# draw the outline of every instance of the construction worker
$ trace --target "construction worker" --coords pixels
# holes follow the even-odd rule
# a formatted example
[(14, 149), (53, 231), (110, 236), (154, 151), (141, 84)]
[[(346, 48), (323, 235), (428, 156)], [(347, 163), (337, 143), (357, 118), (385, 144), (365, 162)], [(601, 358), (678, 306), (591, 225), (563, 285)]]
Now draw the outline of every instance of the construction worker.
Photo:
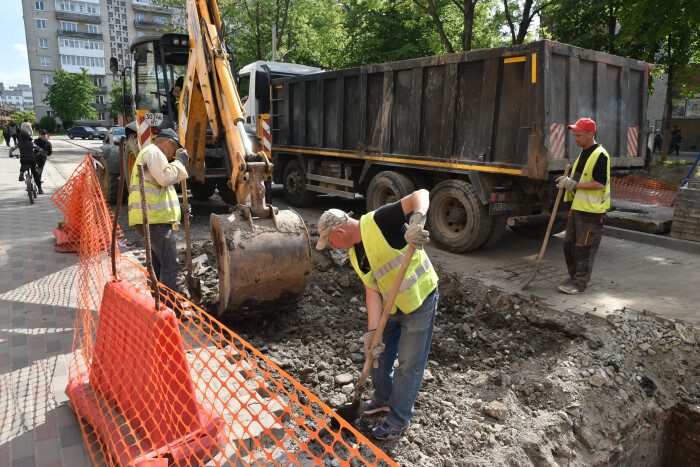
[(569, 294), (579, 294), (584, 291), (590, 279), (595, 256), (602, 238), (605, 213), (610, 208), (610, 159), (606, 150), (595, 141), (596, 125), (591, 118), (581, 118), (575, 124), (566, 127), (573, 131), (575, 142), (582, 150), (574, 164), (570, 177), (562, 176), (556, 179), (558, 188), (566, 189), (564, 200), (572, 203), (563, 244), (565, 259), (570, 277), (560, 282), (559, 291)]
[[(319, 251), (329, 244), (333, 248), (348, 249), (352, 266), (365, 285), (368, 331), (363, 335), (365, 354), (377, 360), (372, 364), (371, 375), (374, 388), (373, 398), (364, 409), (365, 414), (387, 412), (385, 420), (372, 431), (374, 437), (381, 440), (392, 439), (402, 434), (408, 427), (414, 412), (414, 404), (421, 385), (430, 347), (439, 295), (437, 275), (422, 246), (429, 242), (429, 234), (424, 228), (429, 202), (428, 190), (419, 190), (395, 202), (384, 206), (361, 217), (359, 221), (351, 218), (349, 214), (337, 209), (331, 209), (323, 213), (318, 224), (320, 238), (316, 247)], [(389, 296), (408, 245), (416, 248), (390, 316), (382, 335), (382, 343), (372, 351), (371, 344), (383, 310), (384, 302)], [(399, 365), (394, 370), (394, 362), (398, 355)], [(404, 223), (410, 214), (408, 226)]]
[(160, 130), (153, 143), (143, 148), (137, 156), (130, 180), (130, 190), (128, 202), (129, 216), (129, 226), (135, 226), (143, 236), (142, 200), (139, 185), (139, 176), (137, 164), (142, 163), (144, 167), (144, 177), (153, 267), (158, 281), (175, 292), (178, 266), (175, 230), (179, 229), (181, 214), (179, 200), (174, 185), (189, 177), (185, 167), (189, 160), (189, 156), (180, 143), (178, 135), (170, 127)]

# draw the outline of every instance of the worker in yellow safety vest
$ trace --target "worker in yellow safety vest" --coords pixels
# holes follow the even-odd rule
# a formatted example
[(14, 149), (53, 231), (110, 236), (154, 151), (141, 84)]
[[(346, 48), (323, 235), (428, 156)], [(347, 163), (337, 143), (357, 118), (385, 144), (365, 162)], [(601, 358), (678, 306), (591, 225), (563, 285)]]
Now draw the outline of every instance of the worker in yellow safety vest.
[(176, 239), (176, 232), (179, 228), (181, 213), (179, 201), (174, 185), (189, 177), (185, 167), (189, 160), (186, 150), (181, 146), (179, 138), (174, 130), (167, 128), (160, 130), (153, 143), (143, 148), (137, 156), (131, 176), (128, 203), (130, 226), (135, 226), (139, 232), (143, 234), (142, 202), (139, 183), (138, 163), (144, 164), (145, 191), (151, 246), (152, 260), (156, 277), (160, 283), (177, 292), (176, 285), (178, 270)]
[(605, 214), (610, 206), (610, 159), (606, 150), (595, 140), (596, 124), (591, 118), (581, 118), (573, 125), (568, 126), (573, 132), (575, 142), (582, 150), (574, 164), (570, 177), (560, 176), (556, 181), (558, 187), (566, 189), (564, 200), (572, 203), (565, 234), (563, 246), (569, 277), (560, 282), (559, 291), (569, 294), (579, 294), (584, 291), (591, 277), (593, 262), (602, 238)]
[[(373, 398), (364, 407), (364, 414), (387, 413), (385, 420), (371, 431), (374, 437), (381, 440), (392, 439), (402, 434), (408, 427), (414, 412), (414, 404), (421, 385), (431, 343), (438, 298), (438, 277), (423, 247), (429, 240), (429, 234), (424, 228), (429, 202), (428, 190), (419, 190), (395, 202), (388, 204), (363, 216), (357, 221), (341, 210), (331, 209), (323, 213), (318, 223), (319, 239), (316, 249), (322, 250), (328, 243), (333, 248), (347, 249), (354, 269), (365, 285), (368, 331), (363, 335), (365, 354), (374, 359), (371, 374), (374, 390)], [(416, 248), (382, 335), (382, 344), (371, 350), (371, 344), (382, 313), (384, 303), (388, 298), (404, 257), (409, 245)], [(399, 365), (394, 369), (394, 362), (398, 355)], [(407, 227), (405, 219), (410, 215)]]

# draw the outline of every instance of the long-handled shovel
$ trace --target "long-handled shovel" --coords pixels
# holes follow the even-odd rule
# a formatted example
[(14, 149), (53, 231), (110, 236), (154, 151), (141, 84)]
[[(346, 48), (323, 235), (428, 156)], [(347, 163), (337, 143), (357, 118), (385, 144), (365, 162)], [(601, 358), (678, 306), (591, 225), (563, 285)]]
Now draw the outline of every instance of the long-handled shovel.
[(187, 269), (186, 284), (191, 298), (193, 302), (198, 303), (200, 302), (202, 293), (200, 279), (193, 277), (192, 272), (193, 267), (192, 263), (189, 216), (188, 200), (186, 178), (181, 181), (182, 187), (182, 191), (184, 211), (183, 215), (186, 238), (186, 247)]
[[(559, 188), (557, 196), (550, 218), (548, 226), (540, 253), (536, 263), (535, 270), (526, 280), (521, 283), (521, 290), (524, 290), (534, 279), (537, 273), (539, 265), (542, 259), (547, 246), (553, 224), (558, 211), (558, 207), (563, 193), (564, 188)], [(568, 176), (570, 168), (570, 164), (567, 164), (564, 173), (564, 177)]]
[[(401, 284), (404, 279), (408, 266), (415, 251), (415, 247), (409, 246), (402, 262), (388, 299), (384, 308), (371, 345), (371, 350), (381, 343), (383, 330), (387, 322), (395, 300), (399, 292)], [(370, 369), (373, 360), (368, 355), (353, 396), (352, 402), (342, 407), (337, 410), (337, 415), (345, 419), (348, 423), (352, 423), (361, 416), (360, 405), (360, 397), (364, 388)], [(331, 426), (336, 429), (341, 426), (336, 418), (331, 418)]]

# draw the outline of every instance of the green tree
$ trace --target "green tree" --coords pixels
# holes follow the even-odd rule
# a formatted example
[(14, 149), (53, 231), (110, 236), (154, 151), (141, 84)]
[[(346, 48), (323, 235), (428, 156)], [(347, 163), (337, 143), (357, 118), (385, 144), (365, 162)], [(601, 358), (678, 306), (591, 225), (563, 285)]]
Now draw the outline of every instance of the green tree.
[(503, 14), (510, 33), (510, 42), (512, 45), (523, 44), (531, 30), (531, 26), (534, 19), (537, 16), (549, 5), (549, 1), (539, 0), (502, 0), (503, 6)]
[(543, 20), (544, 25), (549, 29), (553, 39), (565, 43), (580, 47), (612, 54), (624, 55), (624, 51), (620, 52), (616, 50), (619, 16), (624, 0), (591, 0), (584, 2), (577, 0), (553, 0), (546, 5)]
[[(132, 117), (132, 110), (131, 106), (124, 107), (123, 102), (123, 85), (122, 81), (113, 81), (112, 86), (108, 94), (109, 106), (108, 110), (111, 118), (114, 118), (121, 114), (126, 114), (124, 115)], [(126, 83), (126, 92), (128, 96), (131, 92), (131, 83), (129, 77), (125, 77)]]
[(96, 109), (91, 105), (95, 102), (93, 94), (99, 90), (88, 78), (88, 74), (86, 68), (81, 68), (82, 72), (78, 74), (71, 74), (64, 70), (57, 70), (53, 78), (54, 83), (48, 86), (48, 93), (44, 100), (62, 121), (65, 128), (70, 128), (76, 120), (85, 119), (90, 119), (95, 120), (98, 116)]
[(27, 111), (18, 111), (11, 115), (11, 119), (17, 123), (17, 125), (21, 125), (25, 118), (27, 118), (29, 122), (33, 124), (36, 120), (35, 114), (33, 110)]
[(56, 131), (56, 121), (54, 117), (47, 115), (43, 116), (36, 125), (36, 130), (43, 129), (50, 133)]

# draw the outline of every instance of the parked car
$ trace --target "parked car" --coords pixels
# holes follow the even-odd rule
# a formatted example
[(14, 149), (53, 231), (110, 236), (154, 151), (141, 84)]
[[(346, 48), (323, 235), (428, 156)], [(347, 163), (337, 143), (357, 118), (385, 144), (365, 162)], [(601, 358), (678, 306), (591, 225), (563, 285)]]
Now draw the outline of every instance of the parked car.
[(86, 139), (86, 138), (91, 140), (99, 136), (95, 129), (91, 127), (87, 126), (76, 126), (67, 130), (67, 134), (70, 139), (79, 138)]
[(96, 127), (95, 130), (99, 136), (101, 138), (105, 138), (109, 130), (105, 127), (99, 126), (100, 127)]
[(104, 144), (113, 145), (119, 145), (121, 140), (125, 135), (125, 128), (121, 127), (112, 127), (107, 133), (104, 139)]

